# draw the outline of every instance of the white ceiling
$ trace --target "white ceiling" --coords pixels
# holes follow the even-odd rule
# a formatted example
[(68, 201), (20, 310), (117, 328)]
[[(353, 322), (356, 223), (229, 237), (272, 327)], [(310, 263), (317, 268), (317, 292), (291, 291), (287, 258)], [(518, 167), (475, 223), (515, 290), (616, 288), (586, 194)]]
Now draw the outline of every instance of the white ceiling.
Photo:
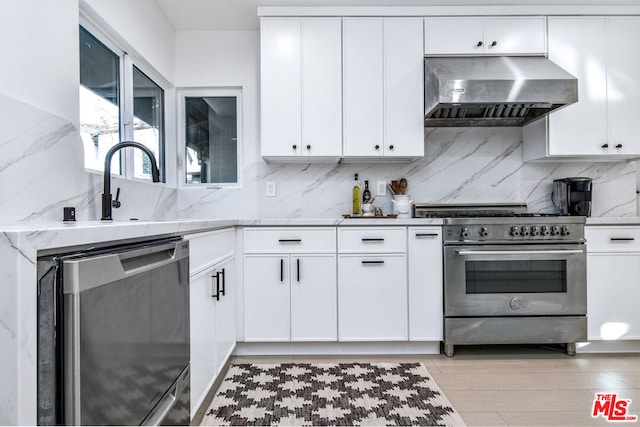
[(532, 5), (553, 4), (557, 5), (620, 4), (638, 4), (640, 0), (155, 0), (175, 29), (179, 31), (184, 30), (258, 30), (259, 26), (256, 12), (258, 6), (440, 6), (463, 5)]

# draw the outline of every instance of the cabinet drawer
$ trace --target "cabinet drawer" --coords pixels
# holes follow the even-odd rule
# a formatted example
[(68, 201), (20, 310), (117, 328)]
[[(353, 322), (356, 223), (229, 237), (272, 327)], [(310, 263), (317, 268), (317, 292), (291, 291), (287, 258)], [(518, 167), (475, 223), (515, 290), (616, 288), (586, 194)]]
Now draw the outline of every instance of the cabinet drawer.
[(316, 228), (246, 228), (244, 231), (244, 249), (245, 253), (262, 253), (266, 252), (285, 253), (335, 253), (336, 249), (336, 227), (318, 227)]
[(361, 228), (340, 228), (338, 231), (338, 251), (341, 253), (406, 253), (406, 231), (404, 227), (391, 227), (387, 228), (379, 227), (365, 227)]
[(186, 235), (184, 239), (189, 241), (190, 251), (190, 274), (197, 272), (225, 257), (234, 254), (235, 248), (235, 228), (227, 228), (229, 229), (218, 230), (209, 232)]
[(587, 226), (585, 229), (585, 235), (587, 242), (587, 252), (591, 253), (596, 252), (631, 252), (640, 251), (640, 227), (626, 226)]

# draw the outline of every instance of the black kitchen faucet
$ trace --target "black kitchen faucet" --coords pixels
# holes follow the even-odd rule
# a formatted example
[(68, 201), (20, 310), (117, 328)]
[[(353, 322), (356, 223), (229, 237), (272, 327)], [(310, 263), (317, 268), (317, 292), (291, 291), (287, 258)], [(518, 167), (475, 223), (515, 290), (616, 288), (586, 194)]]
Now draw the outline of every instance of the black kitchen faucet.
[(119, 201), (114, 201), (110, 192), (111, 186), (111, 171), (111, 160), (115, 152), (123, 148), (132, 147), (140, 149), (150, 158), (151, 166), (152, 182), (160, 182), (159, 171), (157, 166), (157, 162), (153, 153), (149, 148), (140, 143), (133, 141), (122, 141), (109, 149), (105, 156), (104, 178), (103, 183), (104, 187), (102, 197), (102, 216), (101, 220), (112, 220), (112, 207), (119, 207)]

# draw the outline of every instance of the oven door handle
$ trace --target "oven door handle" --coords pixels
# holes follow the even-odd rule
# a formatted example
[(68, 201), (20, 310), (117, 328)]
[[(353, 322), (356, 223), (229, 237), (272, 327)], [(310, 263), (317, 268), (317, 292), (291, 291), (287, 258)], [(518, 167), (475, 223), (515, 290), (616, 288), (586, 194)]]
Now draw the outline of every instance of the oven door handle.
[(508, 250), (485, 250), (487, 251), (479, 250), (459, 250), (455, 253), (462, 256), (467, 255), (516, 255), (539, 254), (579, 254), (584, 253), (584, 249), (577, 249), (575, 250)]

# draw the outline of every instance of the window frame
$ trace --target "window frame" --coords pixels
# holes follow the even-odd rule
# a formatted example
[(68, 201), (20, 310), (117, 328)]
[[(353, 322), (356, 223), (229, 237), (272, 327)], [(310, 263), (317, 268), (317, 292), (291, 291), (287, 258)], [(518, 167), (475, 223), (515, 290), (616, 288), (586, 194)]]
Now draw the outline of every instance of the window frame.
[[(178, 164), (177, 176), (178, 188), (183, 189), (240, 189), (243, 185), (243, 100), (243, 91), (241, 86), (226, 86), (224, 87), (188, 88), (181, 88), (177, 90), (177, 134)], [(190, 97), (236, 97), (236, 107), (237, 145), (236, 143), (237, 178), (235, 183), (186, 183), (186, 119), (185, 115), (186, 109), (186, 98)]]
[[(176, 91), (166, 79), (141, 57), (135, 53), (135, 50), (111, 31), (106, 29), (95, 21), (81, 8), (78, 30), (82, 27), (118, 57), (120, 106), (119, 111), (119, 125), (120, 139), (129, 141), (133, 140), (133, 113), (134, 109), (133, 90), (133, 67), (135, 67), (163, 90), (162, 130), (161, 147), (159, 148), (160, 158), (156, 159), (160, 170), (161, 182), (156, 184), (175, 186), (175, 167), (171, 167), (168, 155), (176, 145), (170, 143), (173, 128), (167, 119), (174, 110), (170, 105)], [(128, 147), (120, 150), (121, 175), (112, 171), (112, 176), (127, 180), (138, 182), (150, 182), (148, 178), (135, 177), (134, 168), (134, 149)], [(104, 171), (84, 166), (86, 172), (103, 175)]]

